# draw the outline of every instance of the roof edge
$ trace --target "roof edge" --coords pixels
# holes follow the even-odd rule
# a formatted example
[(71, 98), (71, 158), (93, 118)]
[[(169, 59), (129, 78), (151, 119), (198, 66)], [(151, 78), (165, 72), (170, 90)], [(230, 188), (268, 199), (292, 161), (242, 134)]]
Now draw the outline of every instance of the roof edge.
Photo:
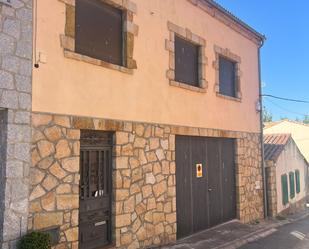
[[(244, 34), (243, 30), (247, 32), (252, 36), (255, 38), (257, 44), (261, 46), (262, 46), (264, 42), (266, 39), (265, 35), (262, 34), (257, 31), (244, 22), (222, 6), (213, 0), (187, 0), (196, 6), (200, 7), (209, 14), (225, 24), (237, 32), (249, 39), (252, 40), (252, 38), (248, 37), (248, 34)], [(229, 20), (225, 20), (224, 21), (222, 17), (216, 15), (215, 11), (211, 11), (211, 9), (207, 9), (207, 7), (213, 8), (225, 16), (225, 18), (231, 19)], [(201, 4), (207, 5), (209, 6), (201, 6)], [(235, 24), (239, 26), (240, 27), (235, 27)], [(227, 23), (228, 21), (233, 23)]]
[[(266, 130), (271, 128), (284, 122), (287, 122), (303, 126), (308, 127), (309, 127), (309, 124), (304, 123), (299, 121), (288, 119), (281, 119), (283, 120), (273, 121), (274, 124), (272, 126), (268, 127), (265, 127), (262, 129)], [(270, 122), (264, 122), (267, 123), (272, 123)]]
[[(265, 138), (265, 136), (270, 135), (268, 136), (275, 135), (273, 136), (280, 135), (288, 135), (289, 137), (287, 141), (284, 145), (281, 145), (285, 148), (289, 143), (293, 143), (296, 148), (296, 149), (301, 157), (302, 157), (304, 161), (307, 165), (309, 168), (309, 163), (308, 161), (302, 153), (299, 148), (295, 141), (290, 133), (277, 133), (275, 134), (264, 134), (263, 138)], [(278, 160), (282, 152), (281, 150), (277, 158), (267, 159), (264, 158), (265, 161), (274, 162), (272, 163), (277, 163)], [(266, 143), (265, 143), (263, 139), (263, 141), (264, 147)]]

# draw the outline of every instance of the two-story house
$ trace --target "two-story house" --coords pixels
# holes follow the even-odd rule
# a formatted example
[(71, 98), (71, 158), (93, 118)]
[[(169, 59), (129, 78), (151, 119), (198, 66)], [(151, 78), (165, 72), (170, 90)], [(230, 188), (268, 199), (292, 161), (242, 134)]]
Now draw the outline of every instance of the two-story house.
[[(1, 85), (1, 124), (7, 136), (1, 136), (1, 155), (8, 159), (1, 162), (3, 183), (6, 188), (2, 190), (3, 210), (0, 216), (3, 248), (14, 248), (19, 237), (28, 231), (41, 230), (51, 233), (55, 248), (90, 249), (111, 246), (118, 248), (141, 248), (164, 244), (233, 219), (247, 223), (264, 218), (264, 204), (260, 113), (258, 109), (260, 99), (259, 52), (265, 38), (212, 0), (61, 0), (27, 1), (12, 0), (10, 5), (2, 5), (2, 16), (14, 23), (19, 33), (0, 31), (0, 48), (8, 40), (13, 42), (12, 48), (2, 58), (1, 74), (6, 77)], [(28, 139), (23, 135), (32, 128), (32, 136)], [(26, 67), (25, 62), (34, 64), (32, 70)], [(16, 70), (9, 67), (10, 60), (13, 67), (17, 63)], [(29, 41), (29, 35), (33, 36), (33, 43)], [(26, 82), (31, 82), (27, 89)]]

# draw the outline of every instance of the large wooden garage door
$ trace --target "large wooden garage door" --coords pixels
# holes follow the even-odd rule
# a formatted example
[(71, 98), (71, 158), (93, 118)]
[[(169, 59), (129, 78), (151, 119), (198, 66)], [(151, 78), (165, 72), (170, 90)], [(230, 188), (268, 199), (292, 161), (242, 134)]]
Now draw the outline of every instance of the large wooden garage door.
[(234, 139), (213, 138), (180, 136), (176, 136), (176, 164), (177, 226), (177, 237), (181, 238), (202, 230), (232, 219), (236, 218), (236, 197), (235, 174), (235, 152)]

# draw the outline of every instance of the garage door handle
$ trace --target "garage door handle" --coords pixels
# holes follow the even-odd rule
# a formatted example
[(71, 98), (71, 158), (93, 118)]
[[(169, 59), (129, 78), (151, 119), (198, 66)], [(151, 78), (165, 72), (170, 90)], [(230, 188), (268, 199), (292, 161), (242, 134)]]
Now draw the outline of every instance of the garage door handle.
[(207, 190), (210, 192), (213, 190), (210, 188)]

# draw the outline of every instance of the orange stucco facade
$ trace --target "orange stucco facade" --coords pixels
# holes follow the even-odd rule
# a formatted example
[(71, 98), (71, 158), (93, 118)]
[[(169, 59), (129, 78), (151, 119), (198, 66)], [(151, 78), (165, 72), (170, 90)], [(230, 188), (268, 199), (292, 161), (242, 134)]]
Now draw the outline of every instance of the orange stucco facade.
[[(65, 6), (63, 2), (52, 0), (38, 1), (37, 12), (37, 24), (36, 55), (41, 57), (40, 67), (33, 70), (33, 111), (95, 117), (110, 119), (134, 121), (218, 129), (251, 132), (260, 132), (260, 113), (255, 110), (259, 95), (258, 50), (259, 45), (232, 29), (222, 22), (214, 18), (200, 8), (185, 0), (154, 0), (150, 1), (136, 0), (137, 12), (133, 20), (139, 27), (139, 35), (135, 38), (134, 51), (134, 58), (138, 64), (132, 75), (64, 57), (63, 49), (60, 44), (60, 35), (64, 34), (65, 24)], [(196, 92), (168, 85), (169, 81), (166, 76), (169, 60), (169, 54), (165, 47), (165, 40), (169, 38), (169, 32), (167, 26), (168, 21), (191, 31), (206, 40), (205, 56), (209, 59), (205, 69), (208, 86), (206, 93)], [(218, 97), (215, 91), (215, 71), (213, 64), (215, 57), (214, 45), (229, 50), (241, 58), (240, 68), (241, 74), (240, 84), (242, 95), (241, 102)]]

